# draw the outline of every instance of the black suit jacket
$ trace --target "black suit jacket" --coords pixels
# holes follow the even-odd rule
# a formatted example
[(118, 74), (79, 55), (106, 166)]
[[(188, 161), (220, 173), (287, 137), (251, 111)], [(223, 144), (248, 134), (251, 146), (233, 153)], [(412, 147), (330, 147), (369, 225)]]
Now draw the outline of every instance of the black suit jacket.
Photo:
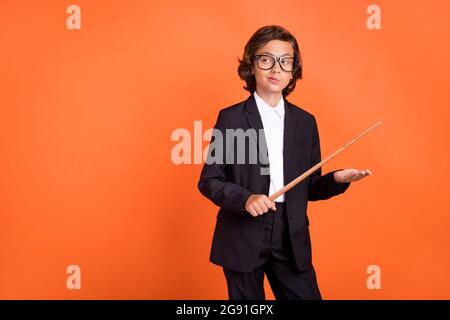
[[(199, 191), (219, 207), (209, 260), (218, 265), (240, 272), (251, 272), (255, 266), (262, 242), (263, 230), (263, 221), (252, 216), (245, 209), (245, 203), (251, 194), (264, 194), (269, 195), (270, 175), (261, 174), (261, 168), (268, 165), (259, 156), (256, 164), (250, 164), (246, 153), (246, 164), (238, 164), (235, 156), (233, 163), (204, 163), (198, 184)], [(350, 183), (336, 183), (332, 175), (336, 170), (322, 176), (320, 168), (307, 178), (285, 193), (285, 198), (290, 235), (296, 265), (299, 270), (308, 270), (311, 266), (311, 246), (307, 213), (307, 201), (324, 200), (344, 192)], [(321, 161), (320, 141), (315, 117), (306, 111), (290, 103), (285, 97), (285, 112), (283, 154), (284, 178), (285, 185), (313, 166)], [(214, 128), (226, 135), (225, 129), (264, 129), (253, 93), (246, 100), (221, 110)], [(224, 138), (224, 155), (230, 147)], [(263, 134), (261, 143), (267, 146)], [(208, 156), (213, 155), (210, 149)], [(211, 143), (215, 140), (213, 135)], [(257, 135), (252, 139), (258, 139)]]

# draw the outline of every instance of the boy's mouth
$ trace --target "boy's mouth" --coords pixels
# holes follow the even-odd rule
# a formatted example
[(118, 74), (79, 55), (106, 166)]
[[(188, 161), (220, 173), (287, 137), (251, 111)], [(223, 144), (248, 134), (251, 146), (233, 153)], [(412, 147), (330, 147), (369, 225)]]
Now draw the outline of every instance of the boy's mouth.
[(276, 78), (272, 77), (268, 77), (269, 81), (271, 81), (273, 83), (278, 83), (280, 80)]

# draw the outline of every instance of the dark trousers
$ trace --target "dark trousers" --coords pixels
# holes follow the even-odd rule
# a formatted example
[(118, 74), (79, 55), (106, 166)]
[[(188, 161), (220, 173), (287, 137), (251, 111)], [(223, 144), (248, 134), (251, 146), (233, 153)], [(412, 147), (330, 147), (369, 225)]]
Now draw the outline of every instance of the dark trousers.
[(223, 269), (227, 283), (229, 300), (265, 300), (264, 283), (264, 273), (266, 275), (274, 295), (277, 300), (322, 300), (321, 296), (317, 283), (316, 276), (313, 265), (309, 271), (300, 272), (295, 265), (291, 244), (286, 213), (285, 204), (276, 202), (276, 211), (270, 210), (263, 215), (264, 225), (264, 233), (262, 245), (258, 260), (257, 267), (251, 272), (245, 273), (237, 272), (223, 267)]

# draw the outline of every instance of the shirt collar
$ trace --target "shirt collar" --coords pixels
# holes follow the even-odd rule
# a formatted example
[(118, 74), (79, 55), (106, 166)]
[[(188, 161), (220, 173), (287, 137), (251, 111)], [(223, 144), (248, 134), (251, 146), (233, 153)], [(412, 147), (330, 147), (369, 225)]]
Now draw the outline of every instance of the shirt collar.
[(279, 101), (275, 107), (272, 107), (265, 102), (257, 93), (255, 89), (254, 94), (255, 100), (259, 111), (265, 114), (269, 112), (274, 112), (274, 111), (281, 117), (285, 116), (284, 115), (285, 110), (284, 105), (284, 100), (282, 95)]

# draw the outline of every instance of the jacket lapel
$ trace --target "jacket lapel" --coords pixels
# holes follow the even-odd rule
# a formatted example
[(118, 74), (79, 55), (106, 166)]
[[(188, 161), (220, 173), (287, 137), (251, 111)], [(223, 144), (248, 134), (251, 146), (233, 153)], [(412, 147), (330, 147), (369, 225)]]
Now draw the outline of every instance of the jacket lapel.
[[(285, 99), (285, 114), (284, 127), (283, 150), (283, 165), (284, 185), (291, 181), (291, 174), (288, 170), (288, 163), (289, 151), (288, 147), (291, 145), (294, 140), (296, 127), (296, 120), (294, 112), (295, 110), (293, 106)], [(289, 193), (287, 192), (285, 195), (285, 199), (287, 199)]]
[(254, 98), (253, 94), (248, 97), (248, 98), (246, 102), (245, 111), (245, 118), (246, 118), (250, 128), (257, 129), (255, 130), (263, 129), (263, 126), (261, 118), (257, 107), (255, 98)]
[(287, 148), (291, 145), (294, 139), (295, 135), (296, 124), (294, 111), (295, 111), (293, 106), (284, 98), (285, 100), (285, 110), (284, 127), (283, 148), (283, 156), (285, 159), (287, 155), (286, 152)]
[[(255, 98), (252, 93), (248, 98), (246, 102), (245, 109), (245, 117), (248, 124), (249, 128), (254, 129), (251, 134), (257, 146), (258, 158), (258, 162), (265, 166), (269, 165), (267, 142), (266, 143), (265, 133), (262, 131), (260, 134), (260, 130), (264, 130), (262, 120), (258, 110)], [(261, 140), (259, 142), (258, 135)]]

